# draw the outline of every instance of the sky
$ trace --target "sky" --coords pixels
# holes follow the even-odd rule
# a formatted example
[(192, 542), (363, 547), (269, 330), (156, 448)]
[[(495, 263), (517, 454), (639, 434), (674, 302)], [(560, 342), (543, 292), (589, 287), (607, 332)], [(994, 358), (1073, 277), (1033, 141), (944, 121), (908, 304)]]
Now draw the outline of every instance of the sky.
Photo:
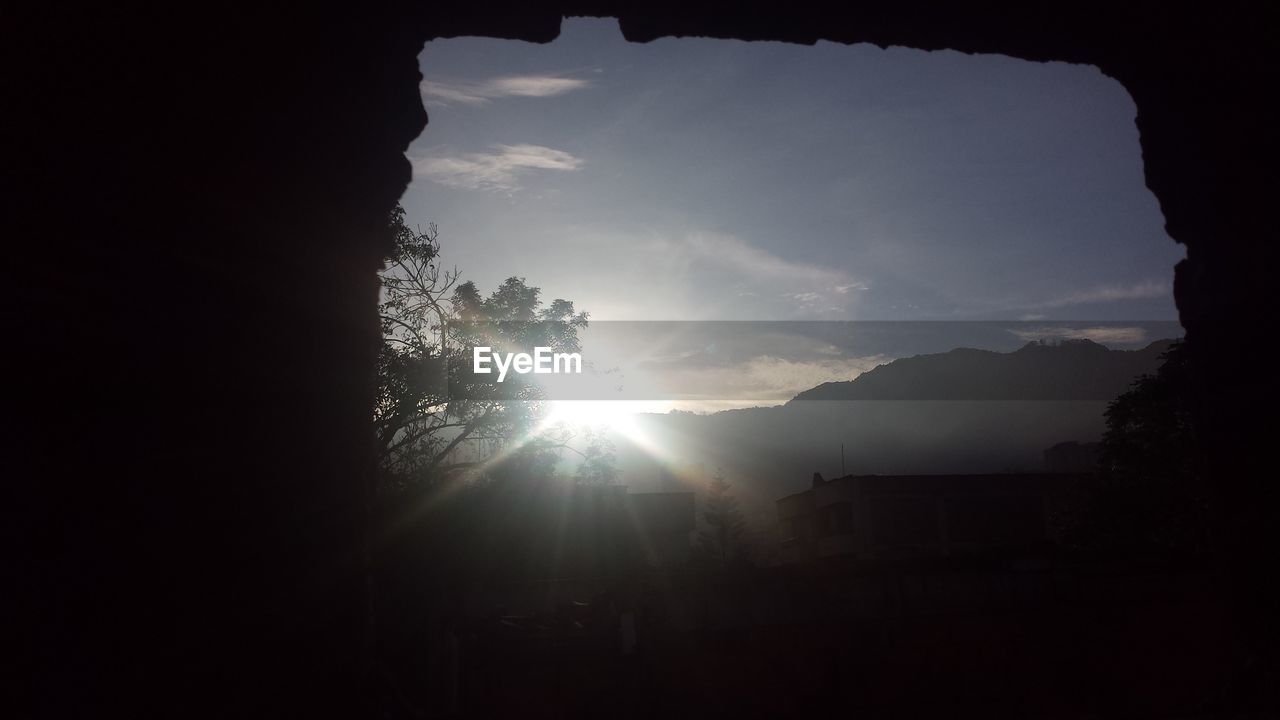
[[(543, 289), (543, 298), (569, 298), (595, 322), (620, 320), (1083, 321), (1176, 321), (1171, 270), (1184, 253), (1165, 233), (1158, 203), (1144, 185), (1133, 101), (1119, 83), (1090, 66), (1029, 62), (998, 56), (821, 43), (811, 46), (702, 39), (665, 39), (642, 45), (624, 41), (614, 20), (571, 19), (557, 40), (545, 45), (474, 37), (431, 41), (420, 56), (429, 126), (408, 150), (415, 176), (403, 199), (411, 225), (438, 224), (444, 260), (486, 292), (513, 274)], [(851, 353), (832, 369), (831, 373), (857, 373), (894, 353)], [(765, 359), (804, 361), (771, 353), (736, 359), (745, 365)]]

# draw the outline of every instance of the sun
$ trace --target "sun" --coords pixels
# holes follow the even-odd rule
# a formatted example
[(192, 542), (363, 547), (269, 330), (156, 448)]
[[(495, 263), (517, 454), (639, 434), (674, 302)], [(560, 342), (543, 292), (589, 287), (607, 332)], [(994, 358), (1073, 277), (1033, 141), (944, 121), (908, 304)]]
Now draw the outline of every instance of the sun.
[(566, 400), (548, 402), (549, 410), (545, 420), (547, 425), (565, 425), (576, 428), (605, 426), (623, 433), (628, 429), (634, 427), (635, 414), (652, 411), (644, 407), (650, 403), (636, 401)]

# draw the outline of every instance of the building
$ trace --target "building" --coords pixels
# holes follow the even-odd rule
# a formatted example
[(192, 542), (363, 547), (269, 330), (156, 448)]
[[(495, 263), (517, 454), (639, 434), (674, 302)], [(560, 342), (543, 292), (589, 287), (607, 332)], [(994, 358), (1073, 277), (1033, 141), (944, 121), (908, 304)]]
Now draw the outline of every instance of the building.
[(781, 563), (797, 563), (829, 558), (894, 559), (948, 556), (1019, 547), (1032, 547), (1048, 541), (1047, 504), (1050, 489), (1062, 481), (1063, 475), (1038, 474), (847, 476), (827, 481), (815, 473), (811, 489), (776, 500), (780, 542), (779, 559)]

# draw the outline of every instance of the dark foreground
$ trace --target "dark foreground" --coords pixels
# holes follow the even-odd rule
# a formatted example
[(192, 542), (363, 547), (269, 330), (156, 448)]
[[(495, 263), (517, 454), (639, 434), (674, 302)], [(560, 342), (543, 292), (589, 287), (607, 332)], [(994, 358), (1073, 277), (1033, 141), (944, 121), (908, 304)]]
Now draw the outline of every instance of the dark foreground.
[(438, 623), (416, 638), (424, 683), (395, 691), (386, 712), (469, 717), (786, 717), (820, 710), (861, 717), (967, 716), (1068, 718), (1230, 716), (1229, 698), (1221, 697), (1228, 654), (1226, 617), (1212, 575), (1196, 570), (1163, 567), (1138, 570), (1056, 569), (1013, 561), (955, 566), (878, 568), (836, 567), (652, 575), (629, 582), (542, 583), (497, 590), (471, 600), (473, 611)]

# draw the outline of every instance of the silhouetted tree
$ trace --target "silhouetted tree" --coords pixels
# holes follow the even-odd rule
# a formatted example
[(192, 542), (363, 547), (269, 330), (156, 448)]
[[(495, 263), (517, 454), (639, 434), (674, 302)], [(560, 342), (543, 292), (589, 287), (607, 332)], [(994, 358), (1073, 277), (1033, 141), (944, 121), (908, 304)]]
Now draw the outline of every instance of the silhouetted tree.
[(1206, 548), (1208, 521), (1207, 496), (1200, 481), (1197, 444), (1189, 409), (1190, 369), (1183, 343), (1177, 342), (1168, 349), (1156, 374), (1142, 376), (1125, 392), (1110, 403), (1106, 412), (1107, 429), (1101, 442), (1100, 465), (1097, 476), (1085, 484), (1068, 516), (1067, 541), (1078, 548), (1100, 551), (1144, 550), (1199, 552)]
[(526, 439), (541, 410), (538, 388), (532, 384), (509, 380), (501, 386), (465, 384), (473, 346), (482, 345), (526, 352), (537, 346), (551, 347), (556, 352), (579, 352), (577, 331), (587, 325), (587, 313), (576, 312), (572, 302), (558, 298), (544, 308), (538, 287), (529, 286), (523, 278), (510, 277), (486, 299), (472, 282), (459, 283), (458, 271), (442, 269), (437, 227), (432, 225), (424, 232), (407, 227), (403, 208), (397, 206), (388, 222), (394, 245), (383, 272), (380, 310), (383, 338), (378, 357), (378, 390), (374, 419), (380, 489), (426, 485), (458, 471), (475, 467), (515, 439)]
[(575, 474), (575, 480), (579, 485), (598, 486), (616, 485), (621, 473), (617, 467), (614, 446), (608, 438), (604, 429), (587, 430), (585, 438), (586, 446), (580, 453), (582, 458)]
[[(567, 433), (533, 432), (542, 410), (537, 387), (508, 379), (501, 391), (482, 383), (466, 384), (472, 346), (480, 344), (515, 352), (545, 345), (559, 352), (579, 352), (577, 332), (588, 320), (565, 299), (542, 304), (539, 290), (521, 278), (511, 277), (486, 298), (472, 282), (460, 282), (458, 272), (440, 265), (440, 241), (434, 224), (423, 231), (407, 227), (404, 209), (397, 207), (387, 222), (393, 245), (381, 276), (380, 310), (382, 338), (378, 353), (376, 403), (372, 412), (376, 439), (377, 489), (370, 507), (371, 565), (380, 689), (388, 707), (399, 707), (405, 717), (428, 717), (440, 677), (434, 676), (435, 660), (448, 654), (449, 624), (460, 595), (475, 582), (519, 578), (536, 568), (527, 561), (537, 553), (526, 547), (546, 514), (546, 486), (555, 481), (560, 448), (571, 439)], [(442, 493), (442, 481), (470, 472), (484, 481), (452, 484)]]
[(1183, 343), (1175, 341), (1162, 356), (1162, 364), (1155, 375), (1144, 375), (1133, 384), (1132, 388), (1111, 402), (1106, 412), (1107, 430), (1102, 441), (1101, 463), (1104, 471), (1116, 477), (1147, 482), (1196, 476), (1196, 439), (1193, 431), (1189, 406), (1190, 370)]
[(443, 270), (438, 262), (440, 250), (437, 227), (430, 225), (425, 233), (407, 227), (403, 207), (396, 206), (388, 223), (393, 245), (381, 276), (382, 294), (379, 308), (382, 336), (377, 359), (377, 392), (374, 415), (378, 467), (384, 484), (393, 473), (405, 478), (423, 470), (434, 456), (440, 433), (449, 429), (442, 338), (443, 328), (452, 311), (445, 299), (458, 278), (456, 270)]
[(722, 471), (718, 470), (712, 481), (704, 504), (703, 519), (710, 530), (700, 531), (700, 543), (709, 556), (724, 564), (741, 555), (742, 550), (741, 539), (745, 524), (744, 518), (737, 507), (737, 499), (730, 494), (730, 484), (726, 479)]

